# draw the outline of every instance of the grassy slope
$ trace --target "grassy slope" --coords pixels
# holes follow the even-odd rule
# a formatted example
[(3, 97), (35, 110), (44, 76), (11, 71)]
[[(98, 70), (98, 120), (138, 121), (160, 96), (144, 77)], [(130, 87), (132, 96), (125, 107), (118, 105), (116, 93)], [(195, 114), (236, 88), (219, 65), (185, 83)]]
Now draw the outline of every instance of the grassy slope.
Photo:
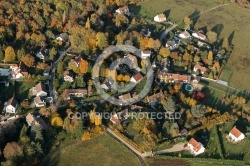
[(119, 166), (126, 165), (140, 165), (140, 163), (136, 156), (132, 153), (126, 148), (109, 136), (105, 134), (103, 134), (103, 135), (99, 137), (92, 140), (69, 146), (65, 148), (61, 151), (58, 151), (52, 154), (52, 156), (47, 160), (43, 162), (43, 165), (57, 165), (61, 166), (65, 165), (92, 165), (90, 166), (99, 165), (121, 165)]
[[(248, 86), (248, 82), (250, 82), (250, 78), (249, 74), (250, 70), (250, 65), (249, 67), (250, 59), (249, 55), (250, 49), (249, 45), (250, 31), (249, 33), (250, 26), (249, 11), (241, 9), (236, 6), (231, 5), (206, 13), (200, 17), (195, 26), (198, 28), (205, 27), (209, 30), (219, 24), (222, 24), (224, 28), (223, 29), (220, 35), (221, 38), (229, 36), (234, 31), (234, 36), (232, 42), (235, 47), (233, 52), (228, 62), (227, 67), (228, 69), (234, 71), (230, 81), (230, 85), (244, 90), (250, 91), (250, 86)], [(207, 1), (205, 0), (185, 0), (187, 1), (179, 0), (155, 0), (153, 1), (149, 1), (142, 3), (140, 8), (139, 8), (141, 16), (146, 16), (151, 19), (158, 13), (170, 11), (169, 17), (174, 21), (180, 21), (186, 16), (193, 14), (196, 10), (200, 11), (208, 9), (218, 5), (221, 2), (214, 0)]]

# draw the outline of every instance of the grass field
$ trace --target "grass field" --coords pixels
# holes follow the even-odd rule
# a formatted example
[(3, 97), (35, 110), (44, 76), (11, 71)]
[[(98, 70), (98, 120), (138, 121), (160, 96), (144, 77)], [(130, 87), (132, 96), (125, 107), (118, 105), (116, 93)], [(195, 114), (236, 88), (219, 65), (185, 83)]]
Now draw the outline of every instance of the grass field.
[[(249, 17), (250, 11), (241, 9), (231, 4), (225, 7), (215, 10), (209, 12), (202, 15), (198, 20), (194, 20), (195, 28), (201, 28), (204, 30), (208, 30), (212, 29), (218, 33), (219, 38), (228, 38), (230, 43), (234, 44), (234, 49), (232, 53), (226, 66), (227, 69), (232, 71), (233, 73), (229, 83), (232, 86), (244, 90), (250, 91), (250, 86), (247, 85), (250, 81), (250, 74), (249, 76), (250, 68), (249, 64), (250, 62), (250, 58), (249, 54), (250, 50), (249, 44), (250, 32), (250, 21)], [(142, 16), (146, 16), (151, 20), (156, 14), (164, 12), (172, 21), (177, 22), (181, 21), (186, 16), (190, 16), (196, 15), (205, 10), (219, 5), (222, 2), (218, 0), (185, 0), (187, 1), (179, 0), (156, 0), (152, 1), (148, 1), (141, 3), (139, 7), (136, 8), (135, 12)], [(222, 75), (227, 75), (226, 70), (222, 71)]]
[(229, 82), (232, 76), (233, 72), (232, 71), (227, 69), (223, 69), (219, 77), (220, 80), (224, 81)]
[(247, 138), (245, 140), (237, 144), (233, 144), (226, 139), (225, 137), (230, 131), (234, 126), (234, 122), (229, 123), (225, 124), (220, 132), (220, 136), (222, 137), (223, 145), (225, 153), (225, 158), (227, 158), (241, 160), (243, 159), (246, 152), (248, 152), (248, 151), (250, 147), (250, 138), (248, 135)]
[(105, 134), (101, 135), (101, 136), (88, 141), (82, 142), (79, 144), (75, 144), (67, 147), (60, 151), (57, 151), (50, 156), (50, 158), (43, 161), (42, 165), (48, 165), (50, 166), (54, 165), (59, 166), (75, 165), (73, 166), (82, 165), (88, 165), (95, 166), (101, 165), (105, 166), (112, 165), (120, 166), (125, 165), (123, 166), (130, 165), (140, 165), (140, 163), (137, 157), (130, 151), (125, 147), (124, 147), (118, 142), (109, 136)]

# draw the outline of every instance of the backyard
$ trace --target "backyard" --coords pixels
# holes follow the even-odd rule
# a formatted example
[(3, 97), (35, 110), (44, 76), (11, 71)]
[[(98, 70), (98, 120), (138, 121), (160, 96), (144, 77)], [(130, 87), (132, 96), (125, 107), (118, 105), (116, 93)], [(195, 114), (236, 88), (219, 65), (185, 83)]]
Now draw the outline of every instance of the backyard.
[(104, 134), (100, 136), (88, 141), (78, 143), (71, 145), (68, 146), (51, 154), (49, 158), (47, 158), (43, 161), (42, 165), (82, 165), (84, 162), (84, 165), (100, 165), (100, 163), (102, 163), (101, 165), (140, 165), (140, 163), (137, 157), (125, 147), (115, 140), (108, 135)]

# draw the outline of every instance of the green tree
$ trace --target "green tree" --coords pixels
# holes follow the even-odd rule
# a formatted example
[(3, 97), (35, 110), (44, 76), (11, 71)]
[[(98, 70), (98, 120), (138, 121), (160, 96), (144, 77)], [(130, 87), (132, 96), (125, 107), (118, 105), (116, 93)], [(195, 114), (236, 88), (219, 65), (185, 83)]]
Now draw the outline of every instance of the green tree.
[(3, 148), (4, 140), (5, 142), (3, 131), (2, 133), (2, 128), (0, 126), (0, 148)]
[(67, 116), (64, 120), (64, 123), (63, 127), (66, 131), (67, 133), (71, 133), (70, 124), (70, 120)]
[(164, 109), (168, 112), (174, 113), (176, 109), (175, 100), (174, 101), (173, 97), (169, 97), (166, 102), (167, 103), (163, 104)]
[(21, 60), (22, 56), (26, 55), (25, 49), (23, 47), (17, 51), (17, 58), (20, 62)]
[(81, 139), (81, 138), (83, 134), (83, 130), (84, 132), (83, 127), (83, 123), (82, 119), (79, 119), (76, 127), (74, 130), (74, 135), (77, 139)]
[(58, 79), (54, 79), (53, 81), (53, 85), (55, 89), (58, 89), (60, 85), (59, 80)]
[(1, 63), (4, 59), (4, 55), (3, 51), (0, 50), (0, 61)]
[(59, 74), (63, 74), (64, 71), (63, 62), (59, 62), (57, 66), (57, 73)]
[(57, 54), (57, 52), (55, 48), (53, 47), (50, 51), (49, 56), (50, 54), (49, 58), (52, 62)]
[(86, 86), (86, 84), (83, 79), (83, 77), (80, 77), (80, 76), (76, 78), (76, 85), (77, 87), (81, 87), (82, 88)]
[(108, 43), (107, 38), (105, 34), (101, 32), (98, 32), (96, 36), (96, 46), (97, 46), (101, 49), (102, 49), (108, 45)]
[(25, 125), (23, 125), (22, 130), (21, 130), (19, 138), (21, 139), (23, 137), (27, 135), (27, 133), (28, 127)]
[(191, 112), (194, 117), (199, 118), (203, 117), (206, 111), (206, 106), (204, 105), (198, 104), (200, 105), (196, 105), (191, 108)]

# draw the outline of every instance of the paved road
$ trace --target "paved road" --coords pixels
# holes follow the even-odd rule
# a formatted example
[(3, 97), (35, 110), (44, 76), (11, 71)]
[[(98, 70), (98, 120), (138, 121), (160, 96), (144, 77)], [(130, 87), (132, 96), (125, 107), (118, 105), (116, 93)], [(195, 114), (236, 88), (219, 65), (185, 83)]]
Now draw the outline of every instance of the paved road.
[(59, 58), (53, 63), (52, 64), (52, 70), (49, 85), (49, 89), (51, 93), (51, 97), (53, 98), (53, 103), (56, 104), (57, 102), (57, 100), (55, 92), (53, 88), (54, 88), (53, 83), (54, 77), (55, 79), (55, 74), (56, 68), (59, 62), (64, 56), (67, 52), (71, 51), (72, 49), (70, 46), (68, 49), (63, 52), (59, 52), (60, 54)]
[[(148, 152), (142, 153), (140, 152), (125, 141), (121, 138), (114, 132), (110, 129), (111, 128), (106, 127), (106, 131), (112, 135), (120, 141), (131, 150), (136, 154), (142, 158), (143, 158), (147, 157), (152, 156), (152, 152)], [(154, 152), (154, 154), (162, 154), (174, 152), (180, 152), (178, 151), (188, 150), (188, 148), (184, 148), (185, 143), (179, 143), (175, 145), (171, 148), (158, 151)]]

